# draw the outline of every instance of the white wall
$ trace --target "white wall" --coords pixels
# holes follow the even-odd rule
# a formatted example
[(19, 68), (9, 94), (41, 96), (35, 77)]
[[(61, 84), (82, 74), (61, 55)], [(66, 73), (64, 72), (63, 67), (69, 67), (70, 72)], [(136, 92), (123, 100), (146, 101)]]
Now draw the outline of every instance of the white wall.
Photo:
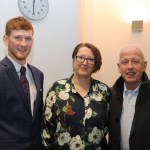
[[(143, 7), (146, 12), (147, 20), (144, 20), (143, 32), (131, 32), (131, 23), (128, 23), (124, 15), (128, 11), (127, 6), (131, 6), (131, 0), (49, 0), (49, 6), (50, 4), (49, 12), (46, 18), (38, 22), (32, 22), (35, 30), (33, 50), (29, 58), (29, 62), (39, 68), (43, 71), (45, 76), (44, 90), (45, 94), (52, 83), (56, 80), (70, 76), (72, 73), (72, 62), (71, 55), (74, 48), (79, 42), (90, 42), (96, 45), (100, 50), (102, 55), (102, 59), (103, 64), (101, 70), (94, 75), (95, 78), (100, 80), (106, 83), (111, 87), (112, 85), (119, 75), (117, 67), (118, 55), (120, 50), (124, 45), (133, 43), (138, 45), (143, 48), (144, 53), (148, 62), (147, 72), (150, 77), (150, 62), (149, 64), (150, 56), (150, 46), (149, 42), (150, 38), (150, 0), (132, 0), (132, 2), (141, 2), (141, 7)], [(21, 15), (21, 14), (17, 6), (17, 0), (5, 0), (1, 2), (0, 9), (1, 10), (0, 17), (0, 35), (1, 39), (0, 46), (0, 60), (4, 57), (6, 53), (6, 48), (2, 41), (2, 37), (4, 34), (5, 23), (9, 18)], [(135, 11), (136, 6), (132, 6), (131, 16)], [(138, 9), (139, 15), (142, 14), (142, 11)]]
[[(34, 43), (33, 48), (28, 61), (43, 71), (45, 76), (44, 87), (44, 95), (46, 94), (48, 89), (52, 84), (56, 80), (70, 76), (72, 73), (72, 62), (71, 55), (74, 48), (78, 42), (78, 1), (74, 0), (49, 0), (49, 12), (47, 16), (43, 20), (36, 22), (32, 22), (35, 31), (34, 38)], [(1, 39), (0, 46), (0, 60), (4, 57), (7, 51), (5, 46), (2, 40), (2, 36), (4, 35), (5, 29), (5, 24), (7, 20), (13, 17), (20, 16), (21, 14), (18, 8), (17, 4), (17, 0), (3, 0), (0, 5), (0, 11), (1, 9), (0, 18), (0, 35)]]
[[(150, 78), (150, 20), (150, 1), (148, 0), (91, 0), (81, 0), (79, 4), (79, 41), (90, 42), (96, 45), (100, 49), (102, 56), (102, 67), (100, 71), (93, 75), (95, 78), (100, 80), (106, 83), (111, 86), (119, 76), (117, 65), (119, 53), (120, 49), (126, 45), (131, 44), (137, 44), (142, 48), (146, 58), (148, 62), (147, 72)], [(129, 23), (131, 17), (136, 17), (136, 14), (139, 20), (140, 19), (144, 18), (143, 31), (141, 32), (131, 32), (131, 23)]]

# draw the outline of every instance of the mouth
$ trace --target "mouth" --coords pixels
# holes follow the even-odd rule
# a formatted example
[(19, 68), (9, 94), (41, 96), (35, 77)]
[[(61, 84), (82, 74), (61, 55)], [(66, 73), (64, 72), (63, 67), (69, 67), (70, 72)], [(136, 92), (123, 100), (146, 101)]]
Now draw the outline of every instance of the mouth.
[(88, 70), (88, 68), (81, 67), (82, 70)]
[(24, 48), (21, 48), (23, 49), (18, 48), (17, 51), (22, 52), (24, 52), (28, 49)]
[(136, 72), (127, 72), (126, 74), (130, 76), (132, 76), (136, 74)]

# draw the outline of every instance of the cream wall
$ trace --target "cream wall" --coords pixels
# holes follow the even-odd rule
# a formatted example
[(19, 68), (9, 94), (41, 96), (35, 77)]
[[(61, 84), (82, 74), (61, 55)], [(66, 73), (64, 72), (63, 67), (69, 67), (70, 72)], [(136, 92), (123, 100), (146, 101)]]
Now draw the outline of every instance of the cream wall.
[[(95, 78), (107, 83), (110, 87), (118, 77), (119, 75), (117, 67), (117, 64), (119, 52), (122, 47), (129, 44), (137, 44), (142, 48), (146, 58), (148, 62), (147, 72), (150, 77), (150, 40), (150, 1), (148, 0), (91, 0), (83, 0), (79, 2), (79, 42), (90, 42), (96, 45), (100, 49), (102, 56), (102, 60), (103, 64), (100, 71), (93, 75)], [(131, 32), (131, 17), (136, 19), (140, 19), (144, 18), (143, 31), (141, 32)]]
[[(72, 62), (71, 55), (73, 50), (75, 46), (78, 42), (78, 1), (74, 0), (49, 0), (49, 12), (47, 16), (43, 20), (36, 22), (32, 22), (35, 32), (34, 39), (34, 43), (32, 51), (28, 60), (29, 62), (39, 68), (43, 71), (45, 77), (44, 88), (44, 95), (46, 95), (48, 89), (52, 84), (56, 80), (70, 76), (72, 72)], [(5, 29), (5, 24), (8, 19), (13, 17), (20, 16), (21, 14), (17, 6), (17, 0), (3, 0), (0, 5), (0, 36), (1, 40), (0, 45), (0, 61), (5, 55), (7, 50), (2, 40), (2, 35), (3, 37)]]
[[(40, 21), (36, 22), (32, 22), (35, 30), (34, 41), (32, 52), (29, 57), (28, 61), (42, 70), (45, 76), (44, 91), (44, 96), (48, 89), (52, 84), (56, 80), (70, 76), (72, 72), (72, 62), (71, 55), (74, 48), (78, 42), (90, 42), (94, 44), (99, 47), (102, 54), (103, 62), (102, 68), (99, 72), (94, 75), (95, 78), (100, 80), (106, 83), (111, 86), (119, 75), (116, 64), (118, 60), (118, 55), (120, 48), (127, 44), (133, 43), (137, 44), (143, 48), (145, 56), (148, 61), (148, 65), (147, 72), (150, 76), (150, 68), (149, 64), (150, 56), (149, 51), (150, 47), (149, 43), (150, 35), (150, 0), (138, 0), (147, 12), (147, 22), (144, 23), (143, 31), (139, 33), (135, 33), (131, 32), (131, 24), (127, 22), (124, 18), (124, 14), (127, 10), (126, 6), (132, 1), (130, 0), (67, 0), (49, 0), (50, 9), (47, 17)], [(0, 35), (1, 39), (0, 46), (0, 60), (5, 56), (7, 50), (2, 40), (2, 36), (4, 35), (4, 29), (6, 21), (10, 18), (21, 15), (21, 14), (17, 6), (17, 0), (6, 0), (1, 3), (0, 8), (1, 11), (0, 16)], [(131, 0), (133, 1), (137, 2), (137, 0)]]

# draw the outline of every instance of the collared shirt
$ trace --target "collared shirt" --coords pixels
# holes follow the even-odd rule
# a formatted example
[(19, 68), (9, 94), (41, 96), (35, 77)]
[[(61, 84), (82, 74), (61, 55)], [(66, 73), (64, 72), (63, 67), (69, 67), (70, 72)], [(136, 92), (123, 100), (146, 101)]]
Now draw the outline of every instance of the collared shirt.
[(129, 140), (131, 128), (132, 124), (135, 111), (135, 106), (136, 100), (138, 93), (139, 89), (139, 85), (135, 90), (131, 91), (133, 90), (127, 90), (125, 85), (124, 84), (123, 100), (123, 105), (121, 117), (120, 123), (121, 125), (121, 150), (129, 150)]
[(74, 84), (72, 82), (72, 76), (71, 78), (60, 80), (54, 83), (48, 92), (47, 95), (45, 104), (43, 128), (42, 136), (43, 140), (43, 145), (45, 149), (102, 149), (106, 149), (106, 141), (105, 136), (108, 132), (108, 126), (107, 122), (108, 116), (107, 117), (109, 107), (110, 95), (108, 87), (104, 84), (99, 81), (92, 79), (91, 86), (87, 95), (83, 97), (79, 94), (75, 88)]
[[(30, 89), (30, 94), (31, 106), (31, 110), (33, 116), (34, 103), (36, 98), (37, 92), (34, 80), (30, 69), (29, 68), (28, 66), (27, 68), (27, 63), (26, 63), (23, 65), (26, 69), (26, 76), (28, 80)], [(13, 64), (15, 68), (19, 78), (20, 78), (20, 71), (21, 65), (14, 60), (8, 55), (7, 56)]]

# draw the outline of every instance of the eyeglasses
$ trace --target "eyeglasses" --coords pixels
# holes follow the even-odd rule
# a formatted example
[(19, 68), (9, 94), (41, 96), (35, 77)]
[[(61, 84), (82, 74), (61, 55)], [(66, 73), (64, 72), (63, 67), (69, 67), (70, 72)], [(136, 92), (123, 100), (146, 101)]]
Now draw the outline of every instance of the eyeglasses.
[(14, 36), (14, 39), (19, 42), (20, 42), (24, 41), (22, 40), (25, 39), (25, 42), (29, 44), (33, 41), (33, 38), (29, 36), (25, 37), (19, 36)]
[(83, 63), (86, 59), (87, 63), (93, 65), (95, 63), (95, 59), (93, 58), (86, 58), (82, 56), (75, 56), (76, 60), (76, 61), (81, 62)]

